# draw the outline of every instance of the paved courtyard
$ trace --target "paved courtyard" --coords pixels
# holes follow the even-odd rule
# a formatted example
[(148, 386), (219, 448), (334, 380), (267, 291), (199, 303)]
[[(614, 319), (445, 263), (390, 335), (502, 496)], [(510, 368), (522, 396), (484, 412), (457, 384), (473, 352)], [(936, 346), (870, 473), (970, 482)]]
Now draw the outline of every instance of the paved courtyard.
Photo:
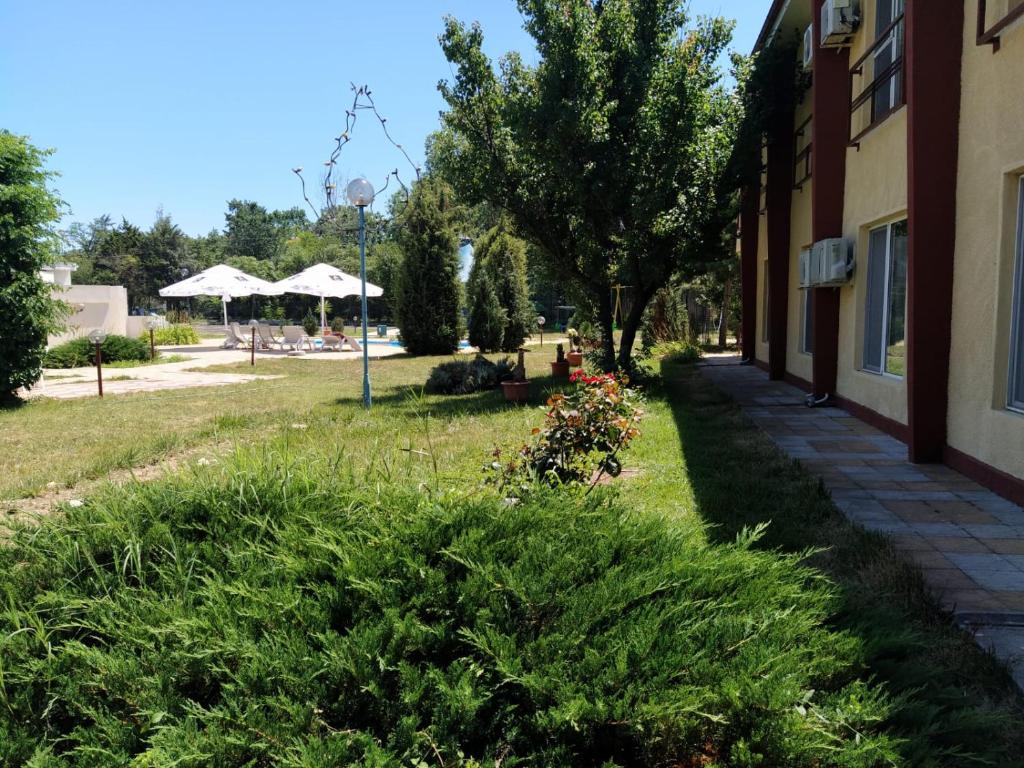
[(700, 366), (703, 374), (731, 396), (780, 449), (823, 480), (838, 508), (850, 519), (869, 530), (891, 535), (899, 549), (921, 566), (925, 579), (945, 608), (985, 646), (1010, 665), (1016, 681), (1024, 689), (1024, 510), (945, 466), (909, 464), (905, 445), (838, 408), (810, 409), (804, 405), (804, 392), (786, 383), (769, 381), (766, 373), (753, 366), (741, 366), (737, 356), (713, 357)]

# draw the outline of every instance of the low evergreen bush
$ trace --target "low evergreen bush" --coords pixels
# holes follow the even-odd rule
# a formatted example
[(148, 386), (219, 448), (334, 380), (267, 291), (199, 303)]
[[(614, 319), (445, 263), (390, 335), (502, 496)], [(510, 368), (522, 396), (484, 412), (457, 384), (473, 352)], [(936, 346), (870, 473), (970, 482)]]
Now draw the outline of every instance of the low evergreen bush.
[(513, 363), (506, 357), (494, 363), (481, 355), (477, 355), (473, 360), (454, 360), (440, 364), (432, 369), (425, 386), (427, 393), (435, 394), (460, 395), (497, 387), (501, 382), (512, 378)]
[[(95, 345), (87, 337), (80, 337), (61, 344), (47, 351), (43, 361), (43, 368), (72, 368), (88, 366), (95, 364)], [(148, 340), (144, 341), (117, 335), (109, 335), (101, 346), (101, 358), (104, 363), (131, 361), (144, 362), (150, 360), (150, 350)]]
[[(154, 330), (154, 344), (161, 346), (176, 346), (197, 344), (201, 341), (194, 328), (189, 324), (173, 324)], [(140, 334), (140, 340), (148, 345), (150, 339), (148, 329)]]
[(708, 545), (691, 519), (637, 513), (604, 492), (580, 498), (547, 490), (511, 508), (495, 495), (438, 496), (356, 481), (331, 459), (266, 451), (237, 457), (233, 466), (117, 489), (19, 530), (0, 547), (2, 678), (0, 682), (0, 764), (33, 766), (162, 765), (585, 766), (872, 766), (902, 763), (887, 725), (894, 703), (861, 676), (859, 640), (826, 627), (836, 603), (830, 585), (795, 557), (756, 550), (751, 533), (731, 545)]

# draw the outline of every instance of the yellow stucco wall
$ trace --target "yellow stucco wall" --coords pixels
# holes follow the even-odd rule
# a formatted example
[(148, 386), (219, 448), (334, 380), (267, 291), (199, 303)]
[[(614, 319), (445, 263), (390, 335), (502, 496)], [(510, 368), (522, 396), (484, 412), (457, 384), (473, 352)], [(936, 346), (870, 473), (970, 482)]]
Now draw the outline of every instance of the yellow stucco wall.
[[(1016, 227), (1017, 178), (1024, 172), (1024, 101), (1020, 98), (1024, 76), (1024, 29), (1019, 24), (1003, 34), (999, 53), (975, 44), (974, 23), (967, 23), (964, 36), (957, 204), (957, 223), (949, 394), (948, 443), (955, 448), (1016, 477), (1024, 477), (1024, 416), (1005, 410), (1010, 311)], [(977, 15), (977, 0), (966, 0), (965, 17), (971, 22)]]
[(906, 217), (908, 193), (907, 179), (906, 112), (904, 107), (863, 138), (860, 149), (848, 149), (844, 211), (844, 236), (854, 243), (856, 266), (853, 281), (840, 289), (840, 318), (837, 393), (902, 424), (907, 424), (907, 393), (905, 380), (862, 371), (862, 361), (868, 234), (873, 227)]

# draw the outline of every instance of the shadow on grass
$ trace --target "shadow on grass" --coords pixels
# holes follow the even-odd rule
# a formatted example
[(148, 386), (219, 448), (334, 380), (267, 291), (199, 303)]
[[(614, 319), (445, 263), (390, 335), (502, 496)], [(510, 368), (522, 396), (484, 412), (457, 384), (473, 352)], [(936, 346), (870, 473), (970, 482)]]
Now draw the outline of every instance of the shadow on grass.
[(835, 626), (860, 639), (862, 668), (851, 671), (858, 677), (884, 682), (896, 702), (889, 725), (906, 740), (904, 751), (910, 765), (946, 765), (975, 764), (956, 755), (958, 749), (981, 757), (992, 765), (1020, 765), (1024, 749), (1024, 705), (1006, 670), (954, 625), (929, 596), (919, 571), (898, 553), (888, 538), (870, 533), (848, 522), (832, 503), (822, 483), (775, 448), (768, 438), (719, 390), (693, 366), (666, 362), (662, 368), (666, 392), (679, 435), (697, 513), (707, 524), (711, 541), (733, 541), (742, 529), (770, 523), (759, 546), (796, 554), (815, 550), (808, 562), (825, 573), (836, 586)]
[[(381, 393), (374, 393), (372, 401), (374, 407), (390, 407), (408, 411), (410, 415), (426, 410), (432, 417), (451, 418), (480, 415), (511, 409), (536, 408), (542, 406), (552, 393), (565, 390), (568, 385), (567, 379), (557, 379), (549, 376), (531, 378), (528, 401), (524, 403), (513, 403), (506, 400), (500, 387), (464, 395), (448, 395), (426, 394), (422, 387), (398, 386), (392, 387)], [(362, 399), (361, 395), (357, 397), (339, 397), (333, 403), (339, 406), (361, 406)]]

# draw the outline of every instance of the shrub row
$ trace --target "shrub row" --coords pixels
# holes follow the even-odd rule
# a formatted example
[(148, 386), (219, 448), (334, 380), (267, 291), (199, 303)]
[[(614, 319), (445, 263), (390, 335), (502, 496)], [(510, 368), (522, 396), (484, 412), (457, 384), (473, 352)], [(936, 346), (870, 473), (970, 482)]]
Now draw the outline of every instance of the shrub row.
[[(173, 324), (154, 330), (154, 344), (162, 346), (178, 346), (196, 344), (200, 342), (199, 336), (190, 324)], [(148, 329), (140, 335), (139, 339), (148, 345), (150, 339)]]
[(513, 365), (509, 358), (503, 358), (497, 362), (493, 362), (478, 354), (471, 360), (458, 359), (440, 364), (431, 370), (424, 389), (430, 394), (460, 395), (497, 387), (501, 382), (512, 378)]
[[(83, 337), (74, 339), (54, 347), (46, 352), (43, 362), (43, 367), (47, 368), (62, 369), (88, 366), (95, 364), (95, 345), (87, 338)], [(101, 346), (101, 357), (104, 363), (127, 361), (148, 361), (150, 357), (149, 342), (118, 335), (109, 335)]]

